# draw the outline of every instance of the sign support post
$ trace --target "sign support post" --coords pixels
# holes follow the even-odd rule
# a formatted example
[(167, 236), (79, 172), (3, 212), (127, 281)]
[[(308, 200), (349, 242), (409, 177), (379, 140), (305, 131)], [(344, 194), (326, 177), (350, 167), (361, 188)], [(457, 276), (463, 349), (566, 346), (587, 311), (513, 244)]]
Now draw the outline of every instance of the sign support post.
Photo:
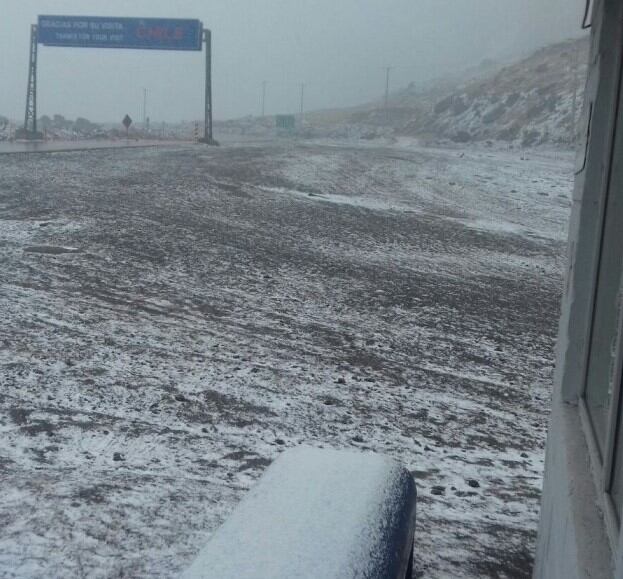
[[(131, 49), (194, 51), (201, 52), (204, 43), (206, 47), (205, 108), (204, 131), (202, 142), (213, 145), (218, 144), (213, 137), (212, 82), (212, 43), (211, 30), (204, 28), (200, 20), (178, 19), (38, 15), (38, 24), (31, 26), (31, 35), (28, 84), (24, 127), (23, 131), (24, 137), (32, 139), (43, 137), (37, 131), (37, 58), (38, 44), (57, 47)], [(144, 123), (147, 124), (146, 106), (143, 106)]]
[(23, 131), (24, 137), (32, 139), (37, 139), (37, 69), (38, 47), (38, 29), (37, 25), (31, 25), (31, 32), (29, 58), (29, 67), (25, 119)]

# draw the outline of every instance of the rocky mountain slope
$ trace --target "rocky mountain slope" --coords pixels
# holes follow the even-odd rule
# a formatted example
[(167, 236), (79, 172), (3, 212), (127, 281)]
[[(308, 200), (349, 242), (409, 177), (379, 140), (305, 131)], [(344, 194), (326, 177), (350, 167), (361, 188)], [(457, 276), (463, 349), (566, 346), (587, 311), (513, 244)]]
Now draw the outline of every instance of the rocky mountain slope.
[(444, 95), (431, 91), (418, 103), (418, 93), (411, 94), (407, 91), (400, 97), (398, 102), (413, 103), (416, 114), (399, 131), (407, 134), (436, 136), (463, 142), (475, 140), (486, 140), (519, 141), (524, 147), (546, 142), (560, 144), (573, 143), (575, 121), (582, 103), (584, 85), (587, 69), (588, 42), (585, 38), (562, 43), (542, 49), (526, 59), (504, 68), (489, 78), (465, 83)]
[(382, 103), (340, 111), (321, 111), (306, 115), (307, 129), (325, 136), (370, 138), (393, 135), (418, 137), (438, 141), (448, 140), (457, 142), (500, 141), (519, 146), (532, 146), (542, 144), (573, 146), (575, 121), (580, 116), (588, 59), (588, 39), (584, 37), (567, 41), (541, 49), (525, 59), (503, 67), (488, 66), (481, 70), (475, 69), (471, 80), (445, 79), (423, 89), (413, 83), (407, 88), (392, 95), (387, 110)]

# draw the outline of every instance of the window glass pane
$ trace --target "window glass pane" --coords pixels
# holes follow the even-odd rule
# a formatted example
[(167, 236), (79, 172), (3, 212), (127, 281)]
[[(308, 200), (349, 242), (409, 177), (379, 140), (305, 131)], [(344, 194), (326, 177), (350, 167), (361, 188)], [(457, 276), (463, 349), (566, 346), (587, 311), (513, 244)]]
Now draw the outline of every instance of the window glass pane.
[[(607, 205), (606, 219), (600, 257), (600, 265), (595, 298), (595, 308), (590, 346), (585, 398), (600, 451), (603, 457), (607, 434), (609, 411), (612, 388), (612, 368), (617, 340), (619, 307), (623, 258), (623, 246), (621, 232), (623, 221), (623, 177), (620, 167), (616, 165), (611, 176)], [(615, 147), (615, 153), (621, 150), (623, 134), (617, 131), (617, 139)]]
[(594, 323), (591, 339), (590, 354), (585, 398), (599, 447), (602, 454), (604, 450), (612, 387), (611, 370), (617, 338), (617, 316), (623, 251), (620, 243), (613, 243), (618, 235), (611, 231), (609, 236), (607, 231), (605, 237), (596, 300)]
[[(623, 90), (620, 95), (620, 100), (614, 154), (613, 159), (615, 159), (612, 172), (610, 186), (610, 195), (616, 210), (613, 216), (616, 220), (614, 224), (614, 233), (610, 238), (610, 245), (611, 253), (616, 255), (614, 265), (618, 267), (617, 273), (621, 276), (623, 247), (623, 164), (619, 161), (623, 158)], [(623, 517), (623, 391), (619, 391), (612, 467), (610, 492), (620, 524)], [(619, 307), (612, 315), (611, 324), (617, 323), (618, 340), (616, 345), (610, 348), (614, 351), (611, 356), (617, 363), (617, 369), (612, 382), (617, 387), (623, 389), (623, 370), (620, 365), (623, 354), (623, 338), (621, 320), (623, 313), (623, 286), (620, 282), (616, 299)], [(604, 238), (604, 245), (609, 239)]]
[(617, 317), (619, 284), (621, 271), (621, 248), (619, 247), (614, 251), (604, 248), (604, 253), (601, 272), (596, 299), (596, 306), (592, 336), (585, 398), (595, 433), (600, 452), (604, 453), (610, 402), (612, 389), (611, 370), (613, 359), (613, 351), (616, 344), (617, 332)]
[[(617, 515), (620, 523), (623, 509), (623, 427), (622, 423), (623, 415), (622, 411), (623, 401), (623, 395), (619, 402), (618, 422), (616, 440), (614, 452), (613, 474), (612, 475), (611, 495), (614, 502)], [(623, 375), (621, 378), (621, 385), (623, 388)]]

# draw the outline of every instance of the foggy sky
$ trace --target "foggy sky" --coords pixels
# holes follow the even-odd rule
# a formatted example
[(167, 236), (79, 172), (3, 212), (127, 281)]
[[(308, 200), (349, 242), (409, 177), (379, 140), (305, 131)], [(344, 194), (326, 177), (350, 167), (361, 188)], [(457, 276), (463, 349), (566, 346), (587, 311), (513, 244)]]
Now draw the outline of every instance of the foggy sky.
[[(484, 58), (505, 59), (556, 41), (579, 35), (584, 0), (130, 0), (0, 0), (0, 113), (20, 120), (23, 116), (27, 76), (29, 28), (39, 14), (51, 14), (198, 18), (213, 31), (214, 55), (214, 107), (217, 120), (261, 112), (261, 81), (267, 81), (266, 114), (298, 111), (301, 81), (306, 83), (306, 109), (352, 105), (375, 99), (384, 94), (385, 66), (392, 65), (392, 85), (395, 89), (412, 81), (418, 83), (479, 64)], [(52, 48), (39, 46), (38, 115), (60, 113), (72, 118), (83, 116), (96, 121), (117, 121), (127, 112), (137, 120), (141, 118), (143, 87), (148, 88), (148, 115), (154, 120), (189, 120), (202, 118), (204, 71), (204, 54), (133, 50)]]

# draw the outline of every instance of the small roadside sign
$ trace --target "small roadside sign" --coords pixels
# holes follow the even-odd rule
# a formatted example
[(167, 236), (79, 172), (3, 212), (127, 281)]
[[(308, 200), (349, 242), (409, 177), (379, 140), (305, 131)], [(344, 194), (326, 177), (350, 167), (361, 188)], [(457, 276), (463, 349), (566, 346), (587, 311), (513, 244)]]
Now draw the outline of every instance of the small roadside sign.
[(275, 119), (276, 121), (276, 125), (277, 129), (287, 131), (292, 131), (295, 129), (296, 121), (294, 115), (276, 115)]
[(129, 130), (130, 127), (133, 121), (132, 120), (131, 118), (127, 113), (122, 121), (123, 124), (126, 129), (126, 137), (128, 136)]

